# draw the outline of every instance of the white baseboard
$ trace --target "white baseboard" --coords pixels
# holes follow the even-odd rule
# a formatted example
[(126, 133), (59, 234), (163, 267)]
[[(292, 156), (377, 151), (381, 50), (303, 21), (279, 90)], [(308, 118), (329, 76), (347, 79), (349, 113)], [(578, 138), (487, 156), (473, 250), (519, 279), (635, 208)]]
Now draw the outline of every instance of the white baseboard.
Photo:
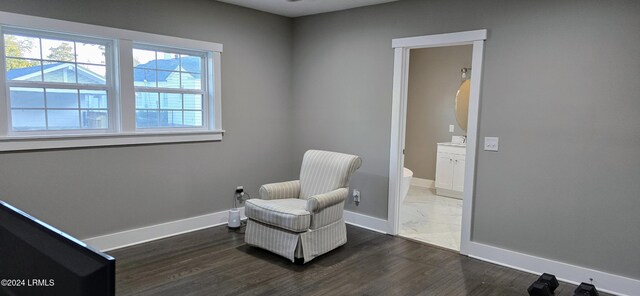
[(388, 228), (388, 221), (386, 220), (358, 213), (344, 210), (344, 218), (346, 223), (352, 225), (374, 231), (385, 234), (389, 233)]
[(433, 180), (418, 178), (413, 177), (411, 180), (411, 185), (425, 188), (435, 188), (435, 181)]
[[(228, 210), (216, 212), (199, 216), (168, 222), (130, 230), (89, 238), (82, 240), (88, 245), (103, 252), (164, 238), (206, 228), (226, 224), (228, 221)], [(244, 208), (240, 208), (242, 218), (244, 218)]]
[(560, 280), (574, 284), (578, 284), (582, 282), (590, 283), (590, 278), (593, 279), (593, 283), (599, 291), (605, 292), (617, 295), (636, 295), (640, 289), (640, 280), (633, 279), (587, 268), (521, 253), (479, 243), (475, 242), (470, 242), (468, 250), (471, 257), (531, 273), (536, 274), (548, 273), (553, 274)]
[(437, 195), (449, 197), (461, 200), (463, 200), (464, 196), (464, 192), (457, 191), (446, 189), (440, 188), (436, 188), (436, 193)]

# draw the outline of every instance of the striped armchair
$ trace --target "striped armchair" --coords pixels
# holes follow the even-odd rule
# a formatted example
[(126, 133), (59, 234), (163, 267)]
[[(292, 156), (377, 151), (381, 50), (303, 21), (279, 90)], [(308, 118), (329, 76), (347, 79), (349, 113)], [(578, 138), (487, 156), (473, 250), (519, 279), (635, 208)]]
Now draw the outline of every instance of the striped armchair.
[(293, 262), (297, 258), (303, 258), (305, 263), (346, 243), (346, 227), (343, 217), (344, 203), (348, 195), (348, 185), (350, 177), (361, 166), (361, 160), (358, 156), (318, 150), (309, 150), (304, 155), (299, 180), (262, 185), (259, 191), (261, 199), (251, 199), (246, 202), (245, 213), (248, 218), (245, 240), (247, 244), (268, 250), (285, 257)]

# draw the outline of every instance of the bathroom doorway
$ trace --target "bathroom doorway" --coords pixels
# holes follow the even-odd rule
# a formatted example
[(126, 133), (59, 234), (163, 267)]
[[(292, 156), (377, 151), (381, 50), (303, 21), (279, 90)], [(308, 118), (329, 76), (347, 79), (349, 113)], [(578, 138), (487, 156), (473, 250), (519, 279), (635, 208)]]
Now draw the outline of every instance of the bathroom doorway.
[(472, 45), (458, 45), (427, 48), (411, 49), (410, 53), (407, 98), (403, 177), (401, 187), (398, 235), (456, 251), (460, 250), (466, 145), (467, 116), (472, 54)]
[[(441, 221), (452, 217), (451, 222), (439, 223), (453, 225), (447, 231), (451, 237), (444, 245), (442, 237), (429, 241), (416, 236), (410, 238), (460, 251), (461, 254), (468, 254), (471, 246), (471, 222), (475, 174), (478, 116), (484, 42), (487, 35), (487, 30), (472, 31), (393, 39), (394, 55), (394, 69), (390, 158), (388, 223), (390, 234), (410, 236), (402, 230), (401, 223), (411, 219), (401, 215), (413, 211), (415, 217), (425, 218), (426, 223)], [(450, 117), (444, 127), (448, 137), (436, 140), (435, 154), (431, 156), (423, 152), (428, 149), (408, 147), (413, 141), (408, 134), (413, 121), (408, 115), (415, 106), (411, 106), (408, 113), (411, 73), (411, 59), (420, 59), (418, 49), (432, 49), (451, 46), (448, 51), (457, 50), (471, 50), (470, 63), (468, 57), (464, 65), (455, 66), (454, 90), (449, 96), (449, 103), (455, 102), (456, 91), (467, 79), (468, 102), (466, 138), (461, 137), (464, 133), (457, 118), (453, 122)], [(414, 174), (405, 165), (407, 158), (412, 158), (407, 149), (417, 150), (417, 158), (426, 157), (436, 163), (435, 172), (431, 173), (433, 180), (429, 179), (427, 172), (432, 170), (416, 167), (416, 179), (412, 182), (407, 183), (408, 176)], [(419, 132), (433, 131), (435, 134), (443, 130), (432, 122), (431, 126), (418, 126)], [(423, 210), (402, 209), (405, 201), (409, 203), (423, 203)], [(438, 146), (442, 146), (440, 155), (448, 164), (438, 167)], [(439, 232), (438, 227), (448, 227), (444, 225), (430, 225), (431, 233)], [(437, 58), (428, 63), (427, 68), (437, 68)], [(447, 113), (455, 118), (455, 108)], [(444, 178), (435, 178), (443, 172), (447, 173)], [(453, 133), (448, 132), (453, 124)], [(413, 226), (422, 222), (416, 220)], [(454, 233), (459, 239), (453, 238)], [(452, 168), (457, 163), (457, 169)]]

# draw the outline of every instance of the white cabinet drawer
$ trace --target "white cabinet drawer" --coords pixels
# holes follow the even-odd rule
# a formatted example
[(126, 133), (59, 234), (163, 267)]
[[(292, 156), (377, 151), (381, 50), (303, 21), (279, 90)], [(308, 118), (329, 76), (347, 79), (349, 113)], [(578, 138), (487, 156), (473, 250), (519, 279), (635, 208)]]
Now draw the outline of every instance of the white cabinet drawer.
[(462, 146), (454, 146), (446, 144), (443, 144), (439, 143), (438, 145), (437, 152), (440, 153), (450, 153), (454, 154), (465, 155), (466, 153), (466, 147)]

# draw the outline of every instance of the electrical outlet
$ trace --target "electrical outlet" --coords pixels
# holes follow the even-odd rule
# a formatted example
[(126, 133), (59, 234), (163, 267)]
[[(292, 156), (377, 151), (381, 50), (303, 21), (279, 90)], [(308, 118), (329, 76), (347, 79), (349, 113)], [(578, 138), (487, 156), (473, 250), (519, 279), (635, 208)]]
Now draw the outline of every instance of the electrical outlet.
[(449, 132), (452, 133), (453, 133), (455, 129), (454, 125), (449, 125)]
[(245, 198), (245, 194), (244, 189), (242, 185), (236, 187), (234, 195), (234, 208), (236, 208), (238, 204), (242, 204), (243, 203)]
[(353, 195), (353, 199), (357, 206), (359, 204), (361, 200), (360, 191), (355, 189), (353, 191), (352, 197)]

